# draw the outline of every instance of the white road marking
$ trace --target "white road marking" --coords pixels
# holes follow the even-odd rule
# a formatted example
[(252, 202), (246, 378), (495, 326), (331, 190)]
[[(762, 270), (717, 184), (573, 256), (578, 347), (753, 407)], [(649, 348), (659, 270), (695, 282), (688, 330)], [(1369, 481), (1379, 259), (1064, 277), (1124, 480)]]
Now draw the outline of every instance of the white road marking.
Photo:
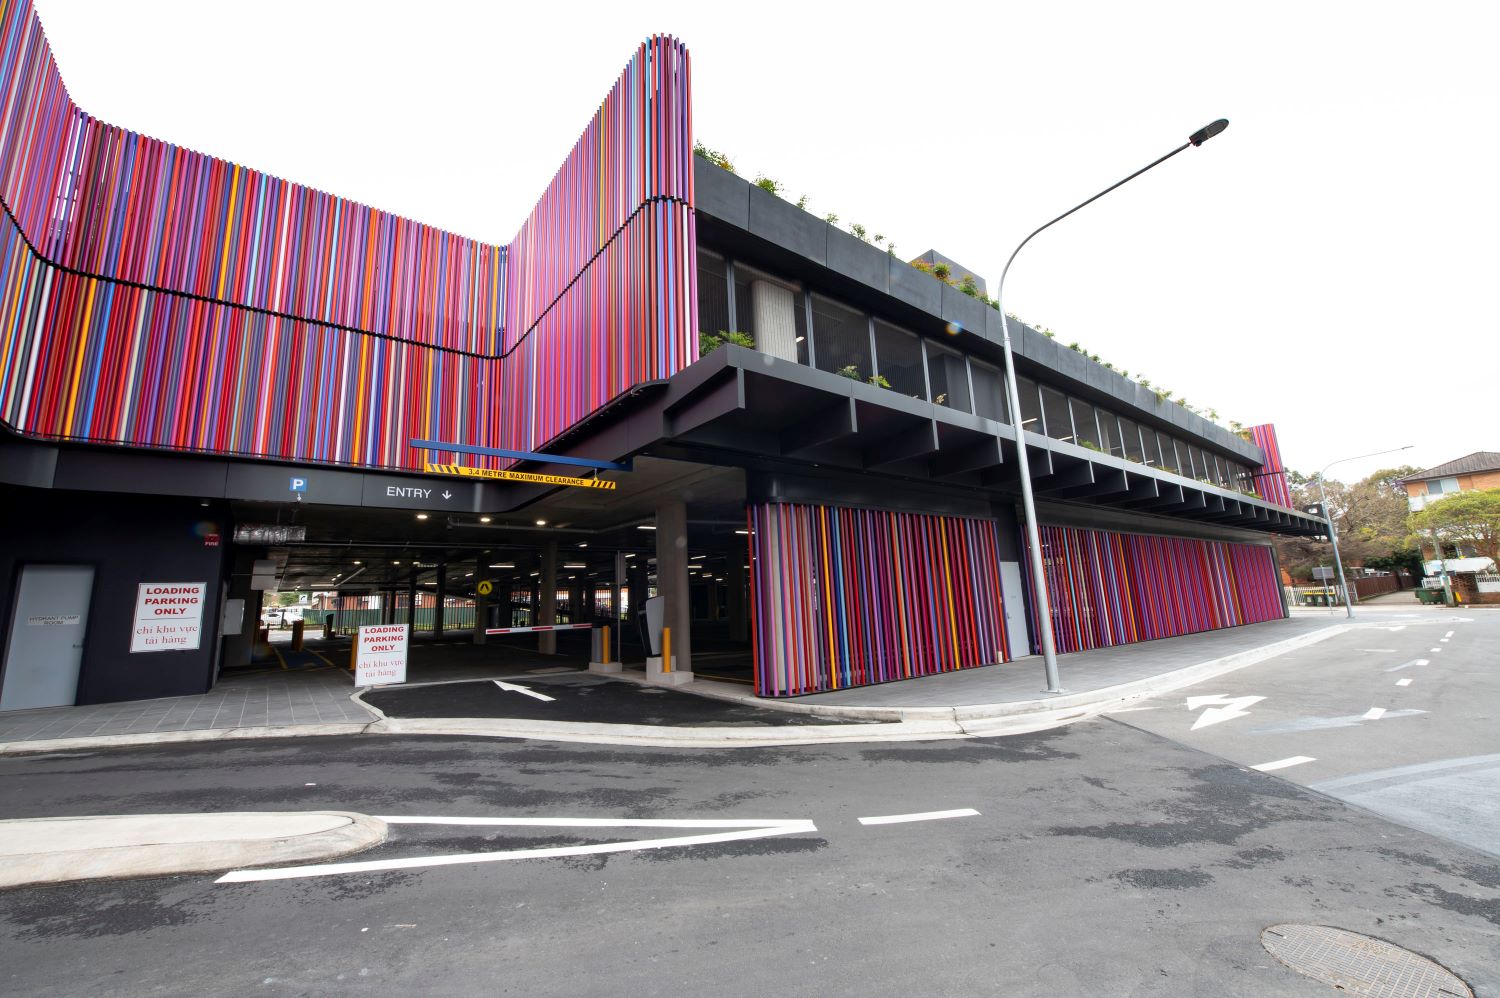
[(1314, 757), (1295, 756), (1284, 759), (1253, 766), (1252, 769), (1263, 772), (1269, 772), (1291, 767), (1309, 762), (1316, 761)]
[(1430, 649), (1430, 652), (1435, 653), (1443, 651), (1442, 647), (1438, 646), (1439, 647), (1434, 647)]
[(1409, 678), (1404, 678), (1397, 681), (1396, 685), (1400, 687), (1408, 686), (1412, 683), (1413, 679)]
[(970, 808), (952, 810), (893, 815), (866, 817), (861, 817), (857, 820), (863, 825), (879, 825), (972, 816), (979, 816), (979, 811)]
[(1449, 630), (1444, 636), (1444, 640), (1453, 636), (1454, 636), (1455, 632), (1454, 630)]
[(1441, 643), (1445, 643), (1451, 640), (1446, 636), (1439, 639)]
[(1361, 648), (1357, 650), (1364, 652), (1386, 653), (1398, 651), (1397, 649), (1389, 648)]
[(1381, 718), (1386, 713), (1386, 709), (1377, 707), (1373, 707), (1362, 715), (1363, 719), (1372, 720), (1376, 720)]
[(604, 854), (637, 850), (679, 847), (818, 831), (813, 821), (800, 819), (714, 819), (692, 820), (604, 819), (438, 818), (384, 817), (385, 822), (398, 824), (545, 825), (572, 827), (634, 827), (735, 828), (739, 830), (696, 835), (573, 846), (498, 851), (370, 861), (231, 871), (218, 879), (215, 883), (242, 883), (356, 873), (529, 859)]
[(1207, 706), (1189, 730), (1194, 730), (1239, 717), (1247, 716), (1248, 712), (1246, 708), (1267, 698), (1260, 696), (1230, 697), (1223, 695), (1186, 697), (1186, 706), (1189, 712)]
[(1380, 628), (1388, 631), (1395, 632), (1400, 631), (1405, 629), (1406, 625), (1397, 625), (1393, 626), (1388, 626)]
[(1387, 673), (1401, 670), (1411, 666), (1425, 666), (1429, 664), (1429, 659), (1414, 659), (1409, 661), (1385, 670)]
[[(1302, 717), (1290, 721), (1264, 725), (1250, 730), (1249, 734), (1254, 735), (1293, 733), (1355, 726), (1359, 726), (1369, 720), (1365, 715), (1348, 715), (1336, 717)], [(1428, 713), (1424, 710), (1407, 708), (1384, 711), (1382, 718), (1386, 720), (1415, 716)]]
[(504, 691), (508, 691), (519, 692), (530, 697), (543, 701), (554, 702), (555, 698), (535, 692), (527, 687), (517, 684), (512, 684), (497, 680), (494, 680), (495, 685)]

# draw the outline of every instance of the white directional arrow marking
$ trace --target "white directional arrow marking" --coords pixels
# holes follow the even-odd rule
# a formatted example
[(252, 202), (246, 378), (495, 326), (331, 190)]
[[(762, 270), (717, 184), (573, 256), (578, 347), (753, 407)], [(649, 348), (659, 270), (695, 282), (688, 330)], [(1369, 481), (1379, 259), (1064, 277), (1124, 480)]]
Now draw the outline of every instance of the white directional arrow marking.
[(1392, 626), (1387, 626), (1380, 628), (1388, 631), (1395, 632), (1400, 631), (1405, 629), (1406, 625), (1396, 625)]
[(1386, 672), (1400, 671), (1411, 666), (1426, 666), (1430, 663), (1428, 659), (1414, 659), (1387, 669)]
[(1186, 699), (1187, 708), (1191, 711), (1206, 707), (1189, 730), (1194, 730), (1239, 717), (1247, 716), (1248, 712), (1246, 708), (1267, 698), (1260, 696), (1246, 696), (1230, 698), (1224, 695), (1190, 697)]
[(503, 682), (495, 679), (495, 685), (504, 691), (518, 692), (541, 701), (554, 702), (555, 698), (542, 694), (536, 692), (522, 685)]

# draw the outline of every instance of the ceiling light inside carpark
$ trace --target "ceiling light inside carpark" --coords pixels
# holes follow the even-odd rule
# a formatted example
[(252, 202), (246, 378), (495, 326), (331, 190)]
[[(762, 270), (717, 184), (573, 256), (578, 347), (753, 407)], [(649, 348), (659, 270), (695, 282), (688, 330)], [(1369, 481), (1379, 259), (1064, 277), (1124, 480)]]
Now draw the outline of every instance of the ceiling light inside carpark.
[(627, 559), (631, 558), (635, 558), (637, 556), (635, 552), (628, 552), (624, 555)]
[(353, 560), (353, 564), (358, 565), (362, 564), (362, 561), (358, 559)]
[(735, 531), (735, 535), (748, 536), (749, 531), (744, 529), (740, 529)]
[(576, 562), (571, 563), (564, 563), (563, 567), (566, 569), (583, 569), (587, 567), (586, 563)]
[(544, 519), (537, 519), (534, 524), (539, 527), (546, 526), (548, 522)]
[(402, 563), (398, 560), (393, 560), (392, 564), (395, 565), (399, 565)]
[(479, 516), (479, 522), (486, 524), (491, 522), (492, 518), (489, 516)]
[(529, 577), (538, 577), (540, 573), (538, 572), (531, 572)]
[(698, 555), (691, 556), (691, 560), (698, 560), (706, 558), (706, 555), (702, 554)]
[(647, 524), (642, 524), (637, 526), (637, 530), (648, 530), (653, 531), (657, 529), (655, 525)]
[(580, 542), (577, 546), (580, 548), (586, 548), (589, 546), (588, 542)]
[(465, 573), (465, 578), (473, 577), (474, 573), (472, 572), (467, 572), (469, 573)]
[(421, 520), (428, 520), (428, 514), (424, 513), (416, 513), (416, 519)]
[(512, 569), (516, 567), (514, 562), (504, 562), (500, 563), (494, 563), (489, 565), (488, 567), (496, 569)]

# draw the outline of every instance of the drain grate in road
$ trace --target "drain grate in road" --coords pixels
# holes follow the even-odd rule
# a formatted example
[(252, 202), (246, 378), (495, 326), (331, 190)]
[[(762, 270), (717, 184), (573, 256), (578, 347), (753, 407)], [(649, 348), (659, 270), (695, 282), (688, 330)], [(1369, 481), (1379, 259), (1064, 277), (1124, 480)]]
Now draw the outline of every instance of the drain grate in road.
[(1295, 971), (1350, 994), (1375, 998), (1473, 998), (1473, 992), (1462, 980), (1440, 965), (1424, 957), (1380, 939), (1332, 927), (1300, 924), (1279, 924), (1265, 929), (1260, 937), (1264, 948), (1281, 962)]

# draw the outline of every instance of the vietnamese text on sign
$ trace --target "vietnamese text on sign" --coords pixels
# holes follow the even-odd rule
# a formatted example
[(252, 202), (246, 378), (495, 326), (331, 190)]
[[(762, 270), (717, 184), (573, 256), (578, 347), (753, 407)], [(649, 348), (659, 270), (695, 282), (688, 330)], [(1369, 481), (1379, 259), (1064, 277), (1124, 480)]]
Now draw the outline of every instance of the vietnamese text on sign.
[(408, 644), (408, 626), (403, 624), (360, 626), (355, 645), (355, 686), (365, 686), (404, 683), (406, 679)]

